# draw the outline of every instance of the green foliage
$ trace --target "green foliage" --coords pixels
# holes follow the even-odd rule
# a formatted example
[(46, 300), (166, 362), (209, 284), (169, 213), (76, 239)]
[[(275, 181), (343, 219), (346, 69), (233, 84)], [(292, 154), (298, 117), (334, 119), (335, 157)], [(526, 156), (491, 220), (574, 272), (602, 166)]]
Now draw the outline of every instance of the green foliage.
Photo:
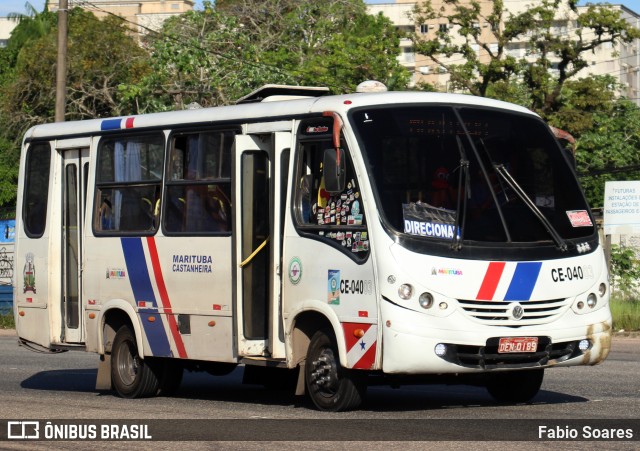
[[(36, 18), (22, 19), (5, 50), (0, 52), (0, 61), (7, 64), (0, 70), (0, 199), (0, 206), (14, 204), (16, 195), (15, 187), (21, 138), (26, 130), (33, 125), (52, 121), (54, 116), (57, 49), (57, 29), (52, 14), (42, 12), (36, 19), (46, 23), (46, 27), (34, 26), (35, 32), (30, 29)], [(114, 116), (126, 113), (119, 98), (118, 85), (137, 79), (147, 71), (146, 53), (133, 38), (129, 30), (119, 18), (111, 17), (101, 21), (90, 12), (77, 8), (69, 13), (67, 97), (66, 119), (78, 119)]]
[(612, 296), (610, 303), (611, 312), (612, 312), (614, 330), (635, 331), (640, 331), (640, 299), (624, 299), (618, 296)]
[(619, 99), (598, 111), (592, 113), (593, 126), (582, 133), (577, 141), (576, 150), (576, 161), (578, 173), (581, 174), (581, 182), (589, 203), (593, 207), (602, 207), (604, 200), (604, 186), (606, 181), (638, 180), (640, 176), (640, 170), (619, 171), (622, 167), (640, 167), (640, 110), (637, 106), (628, 100)]
[[(629, 43), (640, 36), (640, 31), (622, 17), (619, 10), (615, 10), (606, 5), (591, 5), (576, 16), (578, 26), (567, 33), (558, 33), (557, 26), (558, 11), (571, 10), (576, 13), (575, 0), (543, 0), (517, 14), (506, 13), (503, 0), (492, 2), (445, 0), (441, 9), (435, 9), (431, 1), (427, 0), (422, 7), (417, 7), (414, 14), (417, 23), (425, 23), (430, 20), (439, 19), (454, 26), (426, 37), (416, 34), (413, 38), (416, 52), (425, 55), (448, 71), (452, 88), (481, 96), (493, 96), (505, 100), (515, 100), (541, 114), (545, 119), (566, 122), (571, 121), (569, 109), (565, 108), (565, 85), (587, 66), (586, 56), (605, 43)], [(509, 44), (527, 42), (526, 56), (518, 59), (508, 55), (506, 51)], [(492, 31), (480, 26), (481, 23), (488, 23)], [(525, 91), (517, 87), (522, 81), (525, 86)], [(585, 129), (587, 125), (581, 124), (581, 129)]]
[(256, 46), (242, 29), (241, 25), (236, 18), (224, 16), (206, 4), (204, 11), (192, 11), (166, 21), (160, 34), (149, 36), (151, 70), (139, 82), (121, 85), (121, 93), (137, 113), (177, 109), (183, 109), (193, 101), (205, 107), (230, 103), (253, 89), (268, 82), (286, 82), (292, 79), (277, 68), (262, 65)]
[(0, 314), (0, 329), (15, 329), (15, 320), (13, 314)]
[(13, 206), (15, 203), (19, 160), (19, 147), (1, 135), (0, 136), (0, 206)]
[(193, 102), (206, 106), (229, 104), (262, 85), (270, 83), (328, 86), (334, 93), (353, 92), (358, 83), (368, 79), (378, 79), (393, 89), (404, 89), (409, 79), (409, 73), (397, 62), (400, 34), (386, 17), (367, 15), (363, 0), (330, 0), (326, 2), (281, 0), (230, 0), (221, 3), (218, 9), (205, 2), (203, 11), (193, 11), (166, 21), (160, 34), (149, 36), (152, 71), (138, 83), (123, 85), (120, 92), (137, 112), (145, 112), (184, 108)]
[[(67, 79), (67, 98), (66, 119), (75, 119), (113, 116), (123, 113), (117, 97), (117, 87), (122, 83), (140, 76), (145, 70), (145, 54), (132, 37), (120, 19), (112, 17), (100, 21), (92, 13), (76, 8), (70, 12), (67, 59), (68, 70)], [(9, 138), (16, 140), (32, 125), (51, 121), (54, 115), (57, 48), (57, 30), (53, 27), (46, 35), (28, 41), (19, 52), (11, 79), (6, 81), (0, 89), (3, 95), (0, 101), (0, 117), (5, 125), (5, 132)]]
[(616, 245), (612, 245), (611, 252), (611, 281), (612, 291), (617, 290), (624, 299), (630, 296), (637, 295), (640, 288), (637, 283), (640, 279), (640, 262), (633, 248)]
[(550, 113), (546, 119), (553, 125), (569, 132), (577, 138), (593, 129), (600, 115), (608, 115), (614, 108), (615, 92), (621, 88), (613, 77), (609, 75), (603, 76), (592, 76), (575, 80), (569, 80), (564, 84), (561, 94), (561, 104), (557, 111)]

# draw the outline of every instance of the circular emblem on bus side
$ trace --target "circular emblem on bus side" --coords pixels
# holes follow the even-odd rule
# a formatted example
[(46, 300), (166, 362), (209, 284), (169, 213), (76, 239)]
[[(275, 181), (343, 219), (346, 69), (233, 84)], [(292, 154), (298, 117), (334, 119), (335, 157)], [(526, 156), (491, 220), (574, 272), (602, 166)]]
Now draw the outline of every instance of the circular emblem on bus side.
[(302, 275), (302, 263), (298, 257), (293, 257), (289, 264), (289, 279), (292, 284), (296, 285), (300, 282)]
[(522, 306), (518, 303), (515, 303), (510, 306), (509, 312), (512, 319), (518, 321), (522, 319), (524, 315), (524, 310)]

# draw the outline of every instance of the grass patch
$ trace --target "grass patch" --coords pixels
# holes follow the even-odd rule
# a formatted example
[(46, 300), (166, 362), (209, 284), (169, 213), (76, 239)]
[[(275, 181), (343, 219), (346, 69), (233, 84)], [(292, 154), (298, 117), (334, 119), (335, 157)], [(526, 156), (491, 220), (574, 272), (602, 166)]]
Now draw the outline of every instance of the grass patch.
[(615, 331), (623, 330), (628, 331), (636, 331), (640, 330), (640, 299), (623, 299), (611, 298), (610, 305), (613, 318), (613, 327)]
[(0, 314), (0, 329), (14, 329), (15, 327), (15, 322), (14, 317), (12, 313), (8, 313), (10, 314)]

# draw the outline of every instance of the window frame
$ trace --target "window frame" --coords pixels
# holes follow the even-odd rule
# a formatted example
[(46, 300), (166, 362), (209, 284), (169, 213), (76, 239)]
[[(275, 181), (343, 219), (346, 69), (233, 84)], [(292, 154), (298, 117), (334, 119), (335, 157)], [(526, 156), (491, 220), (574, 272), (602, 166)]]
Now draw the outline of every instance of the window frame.
[[(360, 193), (359, 202), (363, 218), (361, 225), (350, 225), (346, 224), (334, 225), (321, 225), (311, 222), (306, 223), (302, 221), (301, 192), (301, 181), (303, 176), (308, 175), (303, 166), (304, 151), (303, 146), (312, 142), (321, 143), (320, 149), (333, 147), (332, 140), (332, 126), (328, 124), (328, 132), (313, 136), (305, 135), (301, 132), (307, 124), (312, 123), (318, 124), (319, 119), (301, 121), (297, 138), (292, 184), (292, 199), (290, 212), (294, 227), (300, 236), (316, 240), (337, 249), (347, 256), (357, 264), (365, 264), (371, 254), (371, 242), (367, 223), (368, 215), (365, 211), (361, 188), (355, 169), (353, 159), (343, 135), (341, 133), (341, 146), (345, 151), (346, 163), (352, 175), (346, 177), (348, 181), (353, 179)], [(349, 232), (367, 233), (368, 249), (356, 252), (347, 246), (343, 246), (337, 239), (329, 237), (327, 233)]]
[[(235, 138), (242, 130), (238, 127), (233, 127), (187, 129), (181, 130), (173, 130), (168, 138), (166, 147), (163, 196), (160, 221), (163, 235), (168, 236), (231, 236), (233, 229), (233, 208), (232, 208), (234, 155), (233, 148)], [(169, 218), (170, 192), (173, 187), (210, 187), (216, 185), (226, 197), (229, 204), (227, 224), (227, 230), (181, 231), (172, 230), (167, 225)], [(172, 154), (175, 148), (175, 141), (177, 137), (185, 137), (191, 135), (214, 134), (214, 133), (231, 135), (231, 143), (228, 155), (228, 177), (223, 177), (204, 179), (173, 179), (170, 175)], [(226, 191), (220, 188), (220, 184), (227, 187)]]
[[(25, 160), (24, 186), (23, 190), (22, 207), (22, 215), (23, 229), (25, 233), (29, 238), (36, 239), (41, 238), (44, 234), (47, 227), (49, 194), (51, 189), (52, 149), (50, 142), (46, 141), (42, 142), (32, 142), (27, 149)], [(38, 192), (34, 197), (40, 199), (44, 198), (44, 208), (39, 208), (42, 215), (42, 229), (37, 231), (39, 233), (34, 233), (29, 227), (32, 211), (28, 207), (31, 196), (31, 189), (38, 185), (32, 182), (32, 175), (30, 172), (33, 162), (30, 158), (39, 147), (47, 147), (46, 155), (48, 155), (48, 164), (46, 174), (43, 178), (43, 183), (46, 179), (46, 192), (44, 196), (37, 196)], [(37, 152), (45, 153), (42, 149)], [(41, 174), (37, 170), (36, 173)]]
[[(159, 216), (158, 202), (161, 202), (162, 195), (166, 148), (166, 138), (163, 131), (152, 131), (151, 132), (119, 133), (110, 134), (101, 136), (97, 146), (97, 151), (94, 186), (94, 196), (92, 228), (95, 237), (118, 236), (154, 236), (159, 229)], [(100, 181), (100, 173), (103, 153), (107, 144), (122, 141), (126, 143), (137, 139), (142, 140), (149, 137), (158, 139), (161, 150), (161, 160), (160, 177), (156, 179), (144, 179), (132, 181)], [(138, 190), (145, 187), (154, 188), (154, 200), (150, 206), (152, 216), (150, 229), (102, 229), (100, 213), (103, 201), (102, 190), (116, 191)], [(149, 144), (154, 144), (150, 139)]]

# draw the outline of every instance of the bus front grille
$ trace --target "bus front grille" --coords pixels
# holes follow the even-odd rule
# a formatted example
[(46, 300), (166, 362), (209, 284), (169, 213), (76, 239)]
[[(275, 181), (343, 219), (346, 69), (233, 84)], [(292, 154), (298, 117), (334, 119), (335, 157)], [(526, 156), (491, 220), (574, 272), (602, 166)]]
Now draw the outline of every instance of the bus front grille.
[(536, 367), (560, 363), (568, 359), (582, 355), (577, 341), (552, 343), (550, 337), (538, 337), (537, 351), (529, 353), (499, 353), (498, 348), (499, 338), (490, 338), (484, 346), (479, 346), (452, 344), (446, 344), (446, 354), (442, 358), (447, 361), (466, 368), (483, 369), (499, 369)]
[(554, 300), (534, 301), (523, 301), (519, 302), (524, 312), (522, 318), (517, 321), (511, 314), (511, 308), (514, 302), (463, 300), (457, 300), (460, 306), (467, 316), (486, 325), (520, 327), (549, 323), (565, 312), (569, 305), (569, 299), (552, 299)]

